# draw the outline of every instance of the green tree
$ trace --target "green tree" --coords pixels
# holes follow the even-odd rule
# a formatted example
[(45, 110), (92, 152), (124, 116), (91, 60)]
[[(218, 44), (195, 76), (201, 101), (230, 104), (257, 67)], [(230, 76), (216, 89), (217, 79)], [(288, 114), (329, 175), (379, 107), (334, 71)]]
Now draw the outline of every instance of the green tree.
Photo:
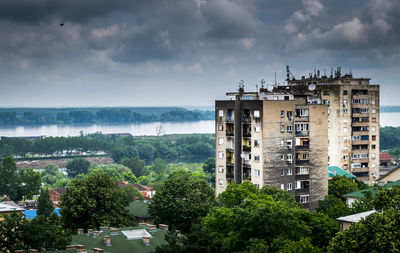
[(71, 239), (71, 234), (63, 228), (63, 224), (60, 217), (53, 213), (49, 217), (39, 216), (35, 217), (33, 220), (25, 222), (23, 228), (24, 240), (25, 248), (33, 248), (41, 251), (47, 249), (64, 249), (70, 243)]
[(134, 222), (134, 218), (129, 216), (125, 208), (130, 203), (127, 195), (108, 174), (101, 172), (93, 172), (82, 178), (74, 178), (70, 183), (65, 194), (62, 196), (62, 200), (60, 204), (62, 219), (66, 227), (74, 230), (78, 228), (97, 228), (101, 226), (114, 226), (116, 227), (132, 225)]
[(351, 179), (348, 178), (344, 176), (340, 177), (341, 176), (335, 176), (330, 180), (328, 182), (328, 194), (332, 194), (338, 198), (342, 198), (342, 195), (352, 192), (357, 191), (358, 189), (358, 184)]
[(208, 158), (204, 163), (203, 168), (204, 172), (209, 173), (214, 173), (215, 171), (215, 158)]
[(309, 238), (303, 238), (298, 241), (287, 241), (284, 246), (283, 249), (280, 250), (279, 253), (322, 253), (323, 251), (317, 247), (313, 246), (311, 243)]
[(324, 213), (330, 217), (330, 218), (335, 219), (339, 217), (350, 215), (351, 211), (350, 209), (344, 201), (340, 198), (338, 198), (334, 195), (326, 195), (324, 199), (319, 201), (318, 204), (317, 210), (315, 211)]
[(137, 155), (136, 157), (130, 158), (126, 158), (122, 159), (121, 163), (130, 169), (131, 169), (132, 173), (138, 178), (142, 176), (144, 176), (148, 174), (148, 172), (145, 167), (145, 161), (141, 160)]
[(37, 214), (45, 217), (49, 217), (54, 211), (54, 207), (52, 202), (50, 198), (49, 190), (47, 188), (45, 189), (42, 188), (40, 191), (40, 195), (38, 199), (38, 201)]
[(90, 162), (82, 158), (74, 158), (73, 160), (68, 162), (66, 166), (68, 175), (71, 178), (73, 178), (79, 174), (87, 174), (90, 166)]
[(123, 185), (122, 189), (127, 195), (129, 199), (129, 201), (132, 201), (137, 197), (141, 200), (145, 199), (138, 189), (133, 185), (129, 184), (124, 186)]
[(392, 209), (390, 209), (381, 213), (377, 212), (367, 216), (365, 220), (353, 224), (347, 229), (338, 233), (331, 241), (328, 248), (328, 253), (355, 252), (400, 252), (400, 212)]
[(13, 158), (9, 157), (4, 159), (0, 167), (0, 193), (8, 196), (14, 201), (20, 201), (23, 196), (23, 183), (21, 175), (21, 171), (17, 168), (16, 164)]
[(373, 204), (376, 210), (386, 210), (393, 209), (399, 211), (400, 211), (400, 187), (398, 186), (393, 186), (392, 188), (386, 189), (381, 190), (375, 197), (373, 201)]
[(162, 186), (157, 191), (153, 199), (154, 202), (149, 205), (149, 212), (155, 217), (156, 222), (160, 222), (174, 226), (184, 232), (189, 231), (192, 224), (200, 222), (201, 218), (207, 215), (211, 209), (215, 204), (215, 194), (213, 189), (208, 185), (206, 181), (193, 177), (188, 172), (180, 171), (172, 173)]
[(156, 174), (160, 174), (165, 173), (165, 171), (168, 165), (164, 160), (160, 158), (156, 158), (153, 163), (152, 168), (152, 169)]
[(40, 173), (35, 171), (31, 168), (29, 168), (25, 170), (25, 171), (22, 175), (22, 181), (24, 182), (23, 187), (23, 194), (26, 198), (30, 199), (34, 196), (32, 195), (37, 195), (40, 189), (42, 182)]
[(24, 237), (23, 232), (21, 228), (26, 221), (21, 213), (14, 212), (13, 214), (1, 216), (4, 219), (0, 219), (0, 252), (14, 252), (15, 249), (20, 249), (24, 248)]

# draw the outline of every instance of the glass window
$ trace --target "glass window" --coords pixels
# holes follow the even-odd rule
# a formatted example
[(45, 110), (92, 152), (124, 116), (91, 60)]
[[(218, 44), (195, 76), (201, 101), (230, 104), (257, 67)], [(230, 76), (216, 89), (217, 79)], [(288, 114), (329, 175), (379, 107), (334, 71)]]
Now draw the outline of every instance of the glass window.
[(291, 125), (287, 125), (287, 132), (290, 132), (288, 133), (292, 132), (292, 126)]
[(223, 131), (223, 125), (218, 125), (218, 131)]
[(371, 110), (374, 115), (376, 113), (376, 109), (374, 108)]
[(255, 169), (254, 172), (255, 177), (256, 176), (260, 176), (260, 170)]
[(280, 132), (283, 133), (284, 131), (284, 125), (281, 125), (280, 128)]
[(283, 117), (285, 116), (285, 114), (284, 110), (281, 110), (280, 112), (280, 116)]
[(221, 160), (224, 156), (224, 153), (222, 152), (218, 152), (218, 156)]
[(254, 112), (254, 116), (255, 118), (259, 118), (260, 116), (260, 111), (256, 110)]
[(219, 117), (223, 117), (224, 113), (224, 110), (219, 110), (219, 115), (218, 113)]
[(218, 138), (218, 144), (221, 145), (224, 143), (224, 139), (222, 138)]
[(292, 168), (288, 168), (287, 173), (287, 175), (292, 175)]
[(343, 95), (347, 95), (348, 91), (347, 90), (343, 90)]
[(223, 173), (224, 169), (223, 166), (218, 166), (218, 172)]
[(219, 186), (223, 186), (224, 184), (224, 183), (223, 179), (219, 179)]
[(281, 184), (281, 190), (284, 190), (284, 184)]
[(287, 183), (287, 190), (292, 190), (292, 183)]

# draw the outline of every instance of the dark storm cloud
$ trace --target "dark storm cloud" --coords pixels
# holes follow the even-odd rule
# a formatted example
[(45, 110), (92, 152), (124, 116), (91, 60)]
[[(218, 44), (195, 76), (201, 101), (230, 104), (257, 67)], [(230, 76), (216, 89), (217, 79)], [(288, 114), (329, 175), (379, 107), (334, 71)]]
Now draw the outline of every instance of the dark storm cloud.
[[(166, 97), (204, 87), (196, 91), (199, 101), (209, 101), (208, 87), (223, 95), (226, 90), (220, 83), (234, 83), (247, 77), (254, 83), (276, 71), (283, 76), (284, 64), (291, 64), (295, 72), (302, 73), (318, 66), (329, 67), (346, 64), (353, 68), (382, 68), (388, 65), (400, 67), (400, 17), (400, 2), (396, 0), (323, 0), (305, 0), (299, 1), (283, 0), (166, 0), (132, 1), (128, 0), (1, 0), (0, 5), (0, 66), (2, 95), (0, 101), (7, 101), (6, 92), (30, 90), (42, 94), (48, 94), (55, 90), (70, 96), (63, 104), (74, 104), (78, 97), (71, 95), (75, 91), (85, 92), (91, 87), (97, 91), (90, 104), (107, 101), (109, 92), (121, 91), (127, 96), (124, 103), (131, 103), (127, 95), (145, 93), (150, 84), (163, 93), (153, 98), (160, 104), (171, 103)], [(139, 95), (132, 100), (147, 103), (151, 103)], [(182, 99), (191, 103), (191, 98), (176, 97), (174, 101)], [(122, 101), (116, 98), (111, 104)], [(395, 79), (393, 70), (390, 78)], [(382, 77), (385, 71), (378, 71)], [(162, 86), (168, 83), (168, 89)]]

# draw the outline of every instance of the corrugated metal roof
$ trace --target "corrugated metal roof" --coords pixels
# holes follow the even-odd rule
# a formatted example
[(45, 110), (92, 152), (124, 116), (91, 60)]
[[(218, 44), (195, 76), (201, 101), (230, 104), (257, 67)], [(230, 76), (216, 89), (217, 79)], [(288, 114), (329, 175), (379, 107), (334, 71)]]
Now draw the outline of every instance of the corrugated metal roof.
[(339, 176), (346, 176), (348, 178), (356, 178), (356, 176), (349, 172), (344, 170), (337, 166), (329, 166), (328, 169), (328, 177), (332, 177), (336, 175)]
[(354, 223), (358, 222), (362, 219), (364, 218), (364, 219), (371, 214), (376, 212), (376, 210), (372, 210), (368, 211), (351, 215), (337, 218), (338, 221), (344, 221)]
[(26, 210), (24, 209), (23, 208), (10, 205), (2, 203), (0, 203), (0, 213), (5, 212), (21, 211), (22, 211)]

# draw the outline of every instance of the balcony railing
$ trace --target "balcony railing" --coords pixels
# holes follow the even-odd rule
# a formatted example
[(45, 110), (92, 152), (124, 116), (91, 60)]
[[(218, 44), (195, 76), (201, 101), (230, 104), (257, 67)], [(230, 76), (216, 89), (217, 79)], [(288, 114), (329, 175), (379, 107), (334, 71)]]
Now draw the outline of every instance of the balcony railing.
[(295, 146), (296, 150), (309, 150), (309, 145), (302, 145), (300, 146)]
[(295, 131), (296, 136), (308, 136), (309, 135), (309, 131)]
[(226, 131), (226, 136), (234, 136), (234, 132), (232, 131)]
[(296, 165), (301, 165), (310, 163), (309, 162), (309, 160), (298, 160), (297, 158), (296, 163)]

